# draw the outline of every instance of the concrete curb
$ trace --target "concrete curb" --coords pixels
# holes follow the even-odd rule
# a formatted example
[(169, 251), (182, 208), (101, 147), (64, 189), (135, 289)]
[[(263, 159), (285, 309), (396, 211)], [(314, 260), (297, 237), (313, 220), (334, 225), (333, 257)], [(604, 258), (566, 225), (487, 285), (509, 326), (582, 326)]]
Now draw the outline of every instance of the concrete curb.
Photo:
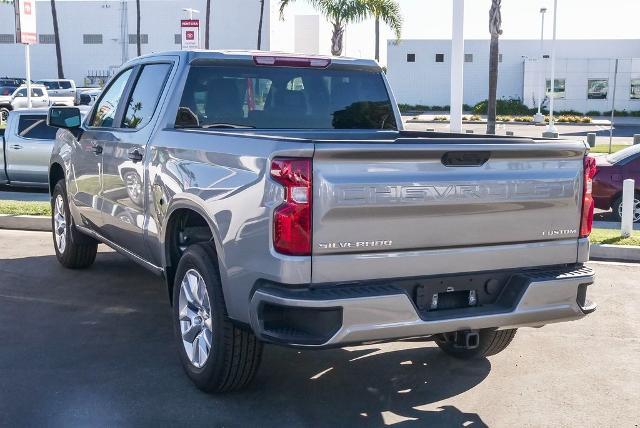
[(0, 214), (0, 229), (9, 229), (33, 231), (42, 231), (51, 232), (51, 217), (47, 216), (21, 215), (14, 215)]
[(603, 244), (601, 245), (592, 245), (590, 249), (590, 259), (597, 260), (625, 261), (630, 262), (640, 262), (640, 246), (633, 246), (613, 245)]

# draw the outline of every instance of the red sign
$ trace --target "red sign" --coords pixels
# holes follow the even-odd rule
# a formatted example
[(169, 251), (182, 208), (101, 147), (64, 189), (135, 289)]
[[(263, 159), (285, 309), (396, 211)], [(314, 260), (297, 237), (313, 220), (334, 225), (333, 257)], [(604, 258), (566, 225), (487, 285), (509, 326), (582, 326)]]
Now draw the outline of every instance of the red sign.
[(35, 0), (14, 0), (15, 17), (16, 25), (16, 42), (26, 44), (34, 44), (37, 42), (36, 19), (36, 5)]
[(200, 24), (199, 20), (195, 19), (186, 19), (181, 21), (181, 32), (182, 36), (181, 41), (181, 45), (182, 49), (195, 49), (199, 48), (199, 28)]

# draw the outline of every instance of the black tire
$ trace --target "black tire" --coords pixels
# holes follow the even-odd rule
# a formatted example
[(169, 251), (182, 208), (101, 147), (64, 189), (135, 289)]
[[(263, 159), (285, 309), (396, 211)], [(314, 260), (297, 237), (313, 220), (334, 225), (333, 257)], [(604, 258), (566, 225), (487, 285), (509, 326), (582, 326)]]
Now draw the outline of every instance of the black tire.
[[(218, 271), (217, 255), (212, 243), (198, 243), (188, 247), (178, 263), (173, 289), (173, 303), (174, 329), (183, 368), (198, 388), (206, 392), (217, 393), (238, 390), (248, 385), (254, 378), (260, 363), (262, 352), (262, 344), (253, 333), (236, 327), (228, 317)], [(180, 322), (180, 306), (179, 302), (181, 283), (186, 273), (191, 270), (197, 271), (205, 282), (209, 300), (212, 324), (212, 339), (208, 357), (202, 366), (198, 367), (192, 363), (183, 344)]]
[(478, 347), (474, 349), (468, 349), (456, 347), (453, 340), (445, 335), (440, 335), (435, 342), (445, 353), (459, 359), (474, 359), (487, 357), (497, 354), (505, 349), (512, 341), (516, 333), (517, 329), (498, 330), (488, 329), (483, 329), (479, 331), (479, 338)]
[[(621, 196), (615, 200), (612, 206), (613, 216), (616, 221), (621, 222), (622, 220), (621, 214), (622, 196)], [(636, 205), (638, 200), (640, 200), (640, 195), (636, 194), (634, 196), (634, 205)], [(636, 223), (640, 222), (640, 216), (636, 216), (636, 218), (634, 218), (634, 223)]]
[[(51, 200), (52, 214), (52, 236), (57, 259), (64, 266), (71, 269), (80, 269), (89, 267), (95, 261), (97, 250), (98, 242), (92, 238), (78, 231), (75, 226), (73, 219), (70, 213), (65, 184), (64, 180), (59, 180), (56, 184), (54, 188)], [(65, 242), (64, 246), (59, 245), (57, 238), (59, 232), (56, 227), (56, 200), (61, 196), (64, 209), (63, 217), (65, 221), (64, 236)]]

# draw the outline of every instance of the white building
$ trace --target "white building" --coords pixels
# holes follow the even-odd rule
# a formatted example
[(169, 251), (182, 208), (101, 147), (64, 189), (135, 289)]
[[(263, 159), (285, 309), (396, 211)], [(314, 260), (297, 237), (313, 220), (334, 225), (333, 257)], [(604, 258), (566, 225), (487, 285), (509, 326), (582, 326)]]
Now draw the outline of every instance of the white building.
[[(101, 82), (126, 60), (136, 56), (136, 4), (134, 0), (56, 0), (64, 76), (73, 79), (81, 86)], [(319, 15), (293, 15), (288, 10), (281, 20), (278, 0), (265, 0), (261, 49), (316, 54), (330, 54), (330, 25)], [(141, 37), (143, 54), (180, 49), (180, 20), (188, 17), (182, 8), (191, 8), (201, 11), (193, 17), (200, 20), (200, 46), (204, 49), (204, 33), (206, 0), (141, 0)], [(258, 25), (260, 16), (260, 0), (211, 0), (210, 49), (256, 49)], [(37, 23), (39, 43), (31, 48), (32, 79), (56, 78), (57, 70), (50, 0), (36, 0)], [(0, 76), (25, 77), (24, 47), (15, 43), (14, 9), (12, 4), (0, 4)], [(345, 55), (362, 56), (363, 48), (349, 43), (352, 33), (373, 32), (373, 27), (357, 24), (348, 26), (345, 36)], [(364, 52), (373, 51), (373, 42)]]
[[(640, 40), (558, 40), (556, 46), (556, 110), (599, 111), (610, 110), (616, 57), (619, 59), (617, 78), (615, 108), (619, 110), (640, 110)], [(444, 106), (450, 103), (450, 62), (451, 40), (403, 40), (397, 44), (389, 40), (387, 48), (387, 74), (397, 100), (401, 103)], [(550, 58), (540, 59), (540, 40), (514, 40), (502, 39), (500, 43), (500, 57), (498, 81), (498, 98), (518, 98), (531, 107), (536, 107), (543, 81), (539, 65), (543, 62), (545, 79), (550, 80)], [(465, 40), (464, 87), (464, 104), (472, 105), (487, 98), (488, 82), (489, 40)], [(551, 56), (551, 40), (545, 40), (543, 56)], [(546, 83), (550, 90), (550, 81)]]

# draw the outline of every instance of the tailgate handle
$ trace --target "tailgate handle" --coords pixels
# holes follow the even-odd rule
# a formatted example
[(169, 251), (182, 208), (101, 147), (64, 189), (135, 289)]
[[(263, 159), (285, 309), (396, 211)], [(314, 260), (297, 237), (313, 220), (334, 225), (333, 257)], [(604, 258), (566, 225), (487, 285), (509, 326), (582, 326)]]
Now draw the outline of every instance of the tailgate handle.
[(452, 152), (448, 152), (443, 155), (441, 160), (443, 165), (450, 167), (463, 167), (482, 166), (489, 160), (491, 152), (487, 151), (454, 151)]

